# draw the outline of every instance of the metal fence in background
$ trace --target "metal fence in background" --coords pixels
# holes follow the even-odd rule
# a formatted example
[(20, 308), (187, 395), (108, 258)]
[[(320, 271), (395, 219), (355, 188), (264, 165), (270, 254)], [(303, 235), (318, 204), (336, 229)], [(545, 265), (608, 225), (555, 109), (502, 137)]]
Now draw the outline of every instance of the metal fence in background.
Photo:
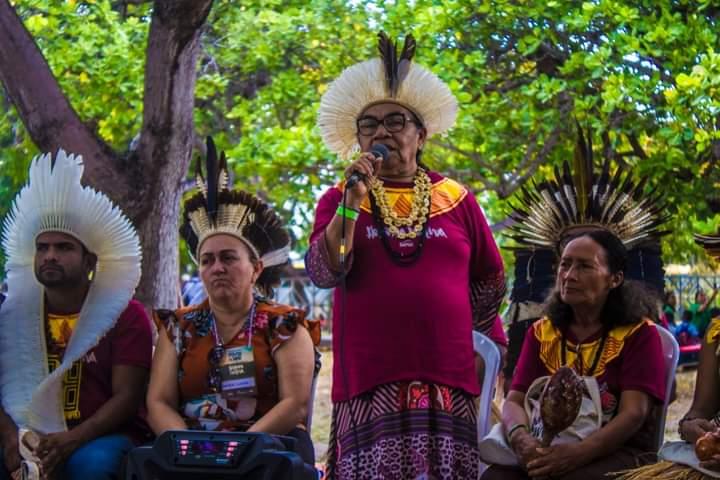
[[(676, 275), (666, 275), (665, 280), (666, 288), (675, 292), (677, 300), (677, 309), (680, 314), (689, 305), (695, 301), (695, 295), (701, 288), (709, 297), (712, 291), (720, 287), (720, 274), (707, 274), (703, 275), (697, 274), (678, 274)], [(717, 305), (717, 298), (715, 303)]]

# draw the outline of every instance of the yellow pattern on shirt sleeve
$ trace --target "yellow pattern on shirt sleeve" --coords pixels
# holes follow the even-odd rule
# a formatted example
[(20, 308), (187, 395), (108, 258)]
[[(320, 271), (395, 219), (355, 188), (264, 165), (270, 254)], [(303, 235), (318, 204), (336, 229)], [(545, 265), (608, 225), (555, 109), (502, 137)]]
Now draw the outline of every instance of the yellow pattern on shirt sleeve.
[(710, 324), (707, 329), (705, 339), (706, 343), (714, 343), (720, 336), (720, 317), (716, 317), (711, 320)]

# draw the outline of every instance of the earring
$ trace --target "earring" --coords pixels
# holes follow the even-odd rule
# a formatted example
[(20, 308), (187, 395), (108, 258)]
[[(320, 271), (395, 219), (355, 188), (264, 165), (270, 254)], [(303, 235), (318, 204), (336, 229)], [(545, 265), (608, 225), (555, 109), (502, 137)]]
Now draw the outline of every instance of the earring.
[(91, 281), (93, 280), (94, 276), (94, 270), (92, 270), (88, 272), (88, 280)]

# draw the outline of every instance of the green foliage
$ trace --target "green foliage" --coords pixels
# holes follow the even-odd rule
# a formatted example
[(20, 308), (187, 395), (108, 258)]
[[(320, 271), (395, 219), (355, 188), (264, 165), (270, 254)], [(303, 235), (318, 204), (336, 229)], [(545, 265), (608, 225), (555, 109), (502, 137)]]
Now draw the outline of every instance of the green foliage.
[[(417, 59), (449, 83), (462, 105), (457, 125), (447, 137), (433, 139), (425, 155), (425, 162), (473, 187), (492, 223), (505, 219), (507, 200), (533, 173), (548, 174), (552, 166), (573, 155), (575, 120), (593, 131), (597, 157), (612, 157), (666, 189), (674, 209), (673, 232), (663, 243), (667, 261), (699, 261), (702, 257), (690, 238), (693, 231), (713, 232), (720, 218), (711, 212), (720, 208), (719, 184), (720, 138), (717, 119), (720, 99), (719, 9), (710, 1), (658, 0), (525, 1), (483, 0), (346, 1), (342, 0), (258, 0), (239, 2), (216, 0), (203, 37), (196, 96), (196, 122), (199, 135), (213, 134), (232, 161), (236, 182), (269, 198), (285, 213), (302, 252), (313, 217), (313, 206), (320, 193), (339, 178), (343, 165), (322, 146), (315, 124), (319, 97), (342, 69), (375, 54), (375, 34), (381, 27), (395, 37), (411, 31), (418, 41)], [(117, 150), (124, 151), (141, 127), (144, 53), (151, 5), (128, 6), (126, 12), (109, 0), (80, 1), (16, 0), (15, 5), (82, 119)], [(2, 178), (0, 182), (0, 215), (23, 180), (28, 159), (34, 151), (12, 108), (0, 114)]]

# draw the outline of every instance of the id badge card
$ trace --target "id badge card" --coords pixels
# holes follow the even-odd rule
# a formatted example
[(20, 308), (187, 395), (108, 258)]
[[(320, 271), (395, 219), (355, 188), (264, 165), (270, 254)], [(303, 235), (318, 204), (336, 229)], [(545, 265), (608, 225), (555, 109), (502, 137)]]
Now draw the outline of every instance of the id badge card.
[(232, 398), (242, 396), (254, 396), (256, 392), (255, 369), (255, 365), (252, 346), (240, 346), (226, 349), (223, 358), (220, 362), (220, 371), (222, 396), (226, 398)]

